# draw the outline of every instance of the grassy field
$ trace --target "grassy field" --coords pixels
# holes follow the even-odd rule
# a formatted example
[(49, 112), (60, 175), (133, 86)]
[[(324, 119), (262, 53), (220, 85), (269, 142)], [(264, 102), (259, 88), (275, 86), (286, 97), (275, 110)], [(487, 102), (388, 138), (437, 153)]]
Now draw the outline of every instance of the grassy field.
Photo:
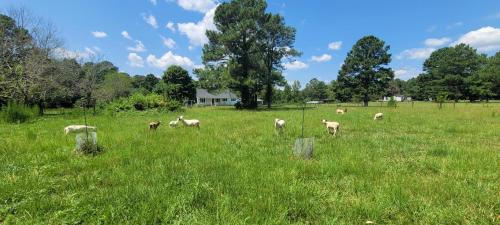
[[(324, 105), (306, 110), (305, 136), (315, 138), (314, 158), (310, 160), (296, 159), (291, 152), (296, 138), (300, 136), (301, 111), (293, 107), (254, 111), (237, 111), (230, 108), (191, 108), (182, 113), (186, 118), (201, 119), (201, 129), (181, 128), (173, 129), (165, 125), (181, 113), (137, 112), (120, 114), (113, 117), (101, 115), (89, 118), (89, 124), (97, 126), (99, 142), (106, 151), (94, 157), (74, 154), (74, 135), (64, 136), (63, 129), (66, 125), (83, 123), (83, 117), (75, 114), (47, 116), (27, 124), (0, 124), (0, 224), (164, 224), (363, 224), (368, 220), (381, 224), (499, 224), (500, 204), (500, 104), (467, 104), (447, 105), (441, 110), (431, 103), (416, 103), (413, 109), (411, 104), (400, 104), (399, 108), (373, 107), (349, 107), (347, 115), (335, 115), (335, 105)], [(340, 137), (330, 137), (319, 120), (324, 119), (341, 122)], [(288, 121), (284, 134), (277, 135), (273, 128), (274, 117)], [(147, 122), (161, 119), (164, 124), (155, 132), (147, 132)], [(386, 115), (383, 121), (372, 121), (375, 112), (382, 112)]]

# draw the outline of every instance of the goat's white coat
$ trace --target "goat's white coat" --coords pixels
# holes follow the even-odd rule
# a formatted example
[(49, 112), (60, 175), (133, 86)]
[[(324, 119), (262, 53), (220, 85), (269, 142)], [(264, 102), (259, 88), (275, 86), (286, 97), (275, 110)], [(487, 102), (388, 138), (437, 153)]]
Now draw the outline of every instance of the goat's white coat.
[(280, 119), (276, 118), (275, 121), (275, 123), (274, 124), (276, 129), (280, 129), (284, 128), (286, 123), (285, 120)]
[(383, 113), (376, 113), (374, 116), (374, 120), (379, 120), (383, 118)]
[(177, 120), (171, 121), (169, 122), (169, 126), (172, 127), (177, 127), (178, 126), (179, 118)]
[(331, 134), (333, 134), (333, 136), (336, 136), (336, 134), (340, 127), (340, 123), (332, 121), (327, 121), (323, 119), (322, 122), (322, 123), (326, 125), (327, 131)]
[(347, 109), (336, 109), (336, 113), (339, 114), (345, 114), (347, 111)]
[(200, 126), (200, 121), (196, 119), (192, 119), (188, 120), (184, 119), (183, 116), (181, 116), (177, 119), (183, 122), (182, 123), (186, 126), (191, 126), (199, 128)]
[(91, 132), (96, 132), (97, 130), (97, 128), (92, 126), (80, 125), (70, 125), (64, 128), (64, 132), (66, 135), (70, 133), (82, 133), (86, 131)]

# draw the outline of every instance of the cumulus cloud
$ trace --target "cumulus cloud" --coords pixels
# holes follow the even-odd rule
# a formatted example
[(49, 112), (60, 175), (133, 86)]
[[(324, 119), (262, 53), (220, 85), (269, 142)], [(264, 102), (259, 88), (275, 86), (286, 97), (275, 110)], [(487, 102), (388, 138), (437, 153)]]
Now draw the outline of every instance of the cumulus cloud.
[[(86, 48), (82, 51), (74, 51), (63, 48), (56, 48), (53, 53), (54, 55), (54, 57), (62, 59), (62, 58), (81, 59), (86, 60), (96, 55), (96, 51), (93, 50), (87, 47), (84, 47)], [(99, 48), (95, 47), (93, 48), (96, 50)]]
[(152, 27), (156, 29), (157, 27), (158, 29), (158, 24), (156, 18), (151, 14), (147, 15), (143, 14), (143, 18), (145, 22), (152, 26)]
[(425, 40), (424, 43), (427, 47), (437, 47), (445, 45), (451, 42), (452, 40), (450, 38), (444, 37), (442, 38), (430, 38)]
[(421, 73), (422, 73), (422, 71), (414, 68), (399, 68), (394, 71), (395, 77), (396, 78), (404, 80), (407, 80), (416, 76)]
[(209, 11), (215, 7), (216, 5), (216, 3), (212, 0), (178, 0), (177, 2), (179, 6), (186, 10), (202, 12), (203, 13), (205, 13)]
[(284, 64), (283, 64), (286, 69), (291, 70), (299, 70), (308, 68), (309, 67), (306, 63), (296, 60), (298, 61), (288, 62)]
[(200, 46), (208, 42), (208, 39), (205, 34), (206, 30), (215, 30), (216, 28), (214, 24), (214, 16), (216, 8), (215, 6), (205, 14), (202, 20), (196, 23), (191, 22), (187, 23), (178, 23), (177, 25), (180, 33), (187, 36), (189, 40), (191, 45), (196, 46)]
[(477, 30), (471, 31), (461, 36), (456, 42), (452, 43), (452, 46), (462, 43), (467, 44), (473, 47), (478, 49), (478, 51), (483, 52), (488, 52), (493, 51), (500, 50), (500, 28), (496, 28), (489, 26), (483, 27)]
[(168, 52), (159, 58), (158, 58), (154, 55), (150, 54), (147, 58), (147, 61), (150, 66), (160, 69), (164, 69), (163, 70), (172, 65), (176, 65), (189, 68), (193, 68), (194, 64), (192, 60), (187, 57), (180, 56), (175, 54), (170, 51), (168, 51)]
[(135, 53), (129, 53), (128, 58), (128, 64), (132, 67), (136, 67), (140, 68), (144, 67), (144, 61), (142, 57)]
[(121, 32), (121, 35), (125, 38), (131, 40), (132, 40), (132, 38), (127, 31), (125, 31), (125, 30)]
[(328, 54), (324, 54), (320, 56), (312, 56), (311, 59), (312, 61), (317, 62), (326, 62), (331, 60), (332, 58), (332, 56)]
[(411, 48), (413, 49), (409, 49), (405, 50), (399, 54), (396, 58), (399, 59), (425, 59), (429, 57), (435, 49), (436, 48)]
[(94, 31), (90, 33), (96, 38), (103, 38), (107, 37), (107, 33), (100, 31)]
[(133, 47), (128, 47), (127, 50), (134, 52), (142, 52), (146, 51), (146, 49), (144, 45), (141, 41), (137, 40), (135, 40), (136, 45)]
[(332, 50), (337, 50), (341, 49), (342, 45), (342, 41), (337, 41), (329, 43), (328, 48)]
[(176, 43), (173, 39), (169, 38), (166, 38), (162, 36), (161, 37), (163, 41), (163, 44), (168, 48), (172, 49), (175, 45)]
[(173, 32), (175, 32), (176, 31), (174, 23), (171, 21), (170, 21), (166, 24), (166, 28)]

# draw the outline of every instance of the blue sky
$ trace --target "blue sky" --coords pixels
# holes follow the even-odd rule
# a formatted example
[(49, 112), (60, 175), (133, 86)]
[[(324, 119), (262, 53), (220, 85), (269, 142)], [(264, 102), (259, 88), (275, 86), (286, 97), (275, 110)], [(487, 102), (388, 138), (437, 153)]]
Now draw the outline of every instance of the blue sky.
[[(361, 37), (372, 34), (382, 39), (391, 46), (392, 60), (391, 66), (396, 72), (397, 77), (407, 79), (417, 75), (421, 71), (422, 63), (434, 49), (462, 42), (469, 44), (490, 55), (500, 50), (500, 2), (496, 0), (467, 1), (463, 0), (427, 0), (411, 1), (391, 0), (369, 1), (364, 0), (334, 1), (316, 0), (300, 1), (268, 0), (268, 11), (282, 14), (288, 24), (298, 29), (295, 47), (304, 54), (293, 63), (287, 64), (287, 70), (283, 72), (288, 81), (299, 80), (303, 84), (315, 77), (328, 82), (336, 79), (339, 68), (352, 45)], [(190, 71), (201, 64), (201, 46), (206, 40), (203, 30), (213, 28), (212, 20), (214, 9), (219, 2), (211, 0), (82, 0), (1, 0), (0, 10), (5, 12), (7, 8), (22, 6), (29, 8), (34, 14), (52, 22), (58, 29), (65, 42), (64, 48), (58, 50), (58, 55), (87, 59), (93, 55), (111, 61), (123, 71), (132, 75), (152, 73), (160, 77), (167, 65), (178, 64)]]

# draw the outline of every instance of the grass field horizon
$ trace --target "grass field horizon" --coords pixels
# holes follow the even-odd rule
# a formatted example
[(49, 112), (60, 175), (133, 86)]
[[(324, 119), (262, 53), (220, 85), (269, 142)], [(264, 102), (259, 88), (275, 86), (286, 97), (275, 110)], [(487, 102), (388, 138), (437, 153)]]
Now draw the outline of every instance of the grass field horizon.
[[(98, 140), (106, 151), (95, 156), (78, 155), (73, 151), (75, 139), (73, 135), (64, 135), (63, 127), (73, 124), (83, 124), (83, 115), (75, 113), (42, 117), (25, 124), (12, 124), (0, 123), (0, 224), (271, 224), (363, 224), (369, 220), (379, 224), (494, 224), (499, 222), (500, 208), (500, 104), (446, 104), (442, 110), (432, 103), (417, 102), (414, 106), (405, 102), (396, 108), (380, 107), (376, 102), (370, 107), (347, 106), (348, 112), (344, 115), (335, 114), (336, 105), (320, 105), (306, 109), (304, 136), (315, 138), (314, 157), (310, 160), (297, 159), (291, 153), (296, 138), (300, 137), (302, 110), (294, 105), (274, 108), (270, 110), (242, 111), (227, 107), (193, 107), (181, 112), (162, 113), (153, 111), (119, 113), (114, 116), (102, 115), (88, 116), (88, 125), (98, 126)], [(170, 128), (167, 123), (180, 115), (201, 120), (201, 128)], [(328, 135), (321, 119), (341, 122), (340, 133), (336, 138)], [(276, 134), (273, 124), (275, 118), (287, 120), (286, 128), (282, 134)], [(162, 124), (155, 133), (148, 131), (148, 121), (161, 120)], [(385, 119), (374, 122), (373, 114), (383, 111)]]

